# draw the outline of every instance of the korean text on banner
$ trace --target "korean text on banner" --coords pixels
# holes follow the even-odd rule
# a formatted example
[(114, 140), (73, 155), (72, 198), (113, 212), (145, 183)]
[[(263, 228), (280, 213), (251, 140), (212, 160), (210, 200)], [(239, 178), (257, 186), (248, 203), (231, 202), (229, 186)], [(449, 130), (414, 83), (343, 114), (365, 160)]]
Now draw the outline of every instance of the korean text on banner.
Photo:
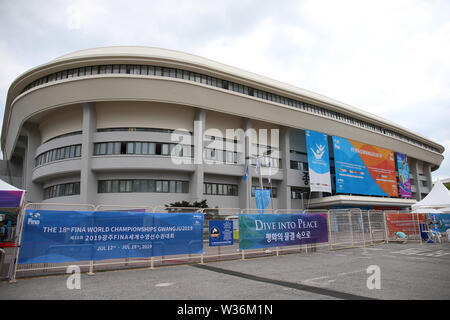
[(273, 247), (303, 244), (319, 243), (328, 242), (328, 235), (327, 218), (326, 214), (239, 214), (239, 250)]
[(203, 253), (203, 229), (204, 215), (194, 213), (153, 213), (131, 212), (91, 212), (27, 210), (24, 225), (21, 248), (18, 263), (52, 263), (127, 258), (159, 256), (192, 253)]

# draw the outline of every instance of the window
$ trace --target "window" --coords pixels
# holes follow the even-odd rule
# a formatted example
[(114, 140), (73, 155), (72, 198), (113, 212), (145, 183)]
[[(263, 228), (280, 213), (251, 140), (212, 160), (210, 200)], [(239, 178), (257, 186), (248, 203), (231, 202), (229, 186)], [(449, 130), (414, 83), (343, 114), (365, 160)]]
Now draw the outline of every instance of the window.
[(169, 181), (162, 181), (162, 192), (166, 193), (169, 192)]
[(140, 142), (136, 142), (135, 147), (135, 154), (139, 155), (142, 154), (142, 143)]
[(176, 193), (176, 181), (169, 181), (169, 192), (172, 193)]
[(131, 143), (127, 143), (127, 152), (125, 153), (130, 154), (134, 154), (134, 143), (130, 142)]
[(238, 196), (238, 186), (236, 185), (225, 184), (213, 183), (204, 183), (204, 194), (207, 195), (212, 195), (233, 196)]
[(81, 145), (71, 145), (73, 146), (69, 146), (50, 150), (39, 155), (35, 158), (35, 164), (36, 166), (43, 165), (43, 164), (55, 161), (73, 158), (80, 157), (81, 155)]
[(164, 155), (169, 155), (169, 144), (162, 144), (161, 149), (161, 154)]
[(58, 197), (77, 195), (81, 194), (80, 193), (80, 183), (78, 182), (73, 182), (71, 183), (62, 184), (51, 186), (49, 187), (44, 189), (43, 194), (44, 192), (44, 199), (48, 199)]

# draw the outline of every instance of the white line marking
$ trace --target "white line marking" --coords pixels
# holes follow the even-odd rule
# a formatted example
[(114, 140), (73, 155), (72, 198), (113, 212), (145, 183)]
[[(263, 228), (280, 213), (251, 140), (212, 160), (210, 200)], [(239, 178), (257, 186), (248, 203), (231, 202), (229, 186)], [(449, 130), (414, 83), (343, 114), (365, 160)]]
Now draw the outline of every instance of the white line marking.
[(160, 284), (156, 284), (155, 287), (166, 287), (171, 286), (174, 284), (172, 283), (158, 283)]

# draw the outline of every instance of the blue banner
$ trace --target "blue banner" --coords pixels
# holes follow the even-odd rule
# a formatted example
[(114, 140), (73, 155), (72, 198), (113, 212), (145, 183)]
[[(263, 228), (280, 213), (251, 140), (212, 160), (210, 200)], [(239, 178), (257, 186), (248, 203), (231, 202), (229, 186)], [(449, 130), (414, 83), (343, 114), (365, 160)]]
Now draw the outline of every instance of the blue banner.
[(408, 164), (408, 160), (407, 155), (401, 153), (397, 153), (397, 163), (399, 182), (399, 192), (401, 197), (404, 198), (412, 198), (412, 195), (410, 179)]
[(282, 246), (304, 244), (328, 242), (328, 231), (327, 218), (326, 214), (239, 214), (239, 246), (240, 250)]
[(256, 205), (257, 208), (259, 213), (263, 214), (267, 208), (268, 208), (270, 203), (271, 197), (270, 189), (255, 189), (254, 191), (255, 195)]
[(390, 150), (375, 146), (339, 137), (333, 136), (334, 155), (335, 161), (336, 193), (343, 193), (367, 195), (387, 196), (398, 197), (398, 191), (396, 178), (394, 152)]
[(446, 232), (449, 228), (450, 230), (450, 214), (432, 214), (432, 219), (434, 226), (435, 230), (439, 232)]
[(233, 221), (229, 220), (209, 220), (209, 246), (220, 246), (233, 245)]
[(94, 212), (27, 210), (24, 223), (24, 228), (18, 264), (31, 263), (51, 263), (145, 257), (193, 253), (203, 253), (203, 226), (204, 218), (202, 214), (192, 213), (154, 213), (132, 212)]
[(331, 182), (330, 169), (328, 145), (328, 137), (326, 134), (308, 130), (305, 131), (307, 149), (310, 184), (310, 190), (314, 191), (331, 193)]

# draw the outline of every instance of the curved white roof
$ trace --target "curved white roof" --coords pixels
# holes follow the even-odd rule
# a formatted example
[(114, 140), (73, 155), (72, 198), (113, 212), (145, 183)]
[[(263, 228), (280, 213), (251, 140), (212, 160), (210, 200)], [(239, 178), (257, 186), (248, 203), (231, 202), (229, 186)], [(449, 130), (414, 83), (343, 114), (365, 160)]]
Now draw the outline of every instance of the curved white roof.
[(311, 91), (307, 90), (279, 81), (268, 78), (248, 71), (217, 62), (200, 56), (173, 50), (152, 47), (136, 46), (114, 46), (112, 47), (100, 47), (76, 51), (57, 58), (52, 62), (61, 62), (67, 60), (97, 57), (109, 57), (113, 56), (128, 57), (157, 58), (165, 60), (169, 60), (180, 61), (212, 69), (255, 82), (282, 90), (290, 92), (331, 105), (336, 106), (352, 114), (357, 114), (382, 123), (388, 126), (412, 133), (423, 139), (430, 140), (418, 133), (414, 132), (391, 121), (361, 109)]

